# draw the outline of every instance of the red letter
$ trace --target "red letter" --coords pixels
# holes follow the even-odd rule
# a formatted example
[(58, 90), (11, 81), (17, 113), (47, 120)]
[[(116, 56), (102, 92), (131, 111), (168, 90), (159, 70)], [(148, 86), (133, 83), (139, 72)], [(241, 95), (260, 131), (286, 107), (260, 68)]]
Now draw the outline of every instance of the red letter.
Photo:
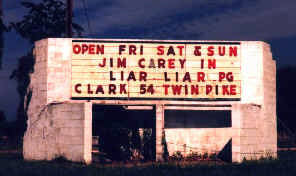
[(222, 94), (224, 95), (226, 95), (224, 94), (229, 95), (228, 85), (222, 85)]
[(206, 95), (208, 95), (212, 90), (212, 86), (210, 85), (206, 85)]
[(106, 58), (104, 58), (102, 63), (99, 63), (98, 66), (101, 67), (105, 67), (106, 63)]
[(224, 79), (226, 75), (225, 76), (225, 72), (219, 72), (219, 82), (220, 82)]
[(237, 47), (236, 46), (234, 47), (230, 47), (229, 50), (229, 56), (237, 56)]
[(81, 48), (80, 45), (77, 44), (73, 46), (73, 51), (75, 54), (79, 54), (81, 52)]
[(158, 50), (157, 55), (163, 55), (164, 53), (164, 49), (163, 51), (164, 47), (165, 46), (158, 46), (157, 49)]
[(83, 54), (88, 50), (88, 46), (86, 44), (82, 44), (82, 54)]
[(175, 59), (168, 59), (168, 66), (170, 69), (175, 68), (174, 61), (175, 63)]
[(177, 47), (179, 50), (179, 55), (182, 56), (183, 52), (184, 46), (177, 46)]
[(197, 81), (200, 82), (200, 81), (205, 82), (205, 78), (204, 80), (205, 76), (205, 73), (203, 72), (197, 72)]
[(214, 54), (214, 47), (213, 46), (209, 46), (208, 48), (208, 52), (207, 55), (209, 56), (213, 56)]
[(211, 69), (211, 68), (215, 69), (216, 67), (216, 59), (208, 59), (208, 68)]
[(181, 93), (182, 85), (171, 85), (172, 89), (174, 95), (177, 95), (175, 94), (180, 95)]
[(165, 95), (168, 95), (168, 91), (169, 85), (163, 85), (163, 86), (165, 89)]
[(199, 93), (199, 89), (198, 85), (191, 85), (191, 95), (195, 94), (198, 95)]
[(95, 48), (94, 49), (95, 45), (91, 44), (89, 46), (88, 54), (95, 54), (94, 50)]
[(117, 61), (117, 68), (124, 67), (122, 68), (126, 68), (126, 58), (123, 58), (121, 61), (121, 58), (118, 58)]
[(218, 49), (219, 49), (219, 54), (220, 56), (224, 56), (225, 54), (225, 46), (221, 47), (220, 45)]
[(96, 54), (100, 54), (98, 53), (104, 54), (104, 45), (99, 46), (101, 45), (97, 45), (96, 50)]
[(127, 94), (126, 87), (125, 88), (126, 84), (120, 84), (120, 94), (125, 93), (123, 94)]
[(226, 77), (227, 81), (232, 82), (233, 80), (233, 76), (232, 72), (228, 72), (226, 75)]
[(236, 95), (236, 85), (230, 85), (230, 95)]

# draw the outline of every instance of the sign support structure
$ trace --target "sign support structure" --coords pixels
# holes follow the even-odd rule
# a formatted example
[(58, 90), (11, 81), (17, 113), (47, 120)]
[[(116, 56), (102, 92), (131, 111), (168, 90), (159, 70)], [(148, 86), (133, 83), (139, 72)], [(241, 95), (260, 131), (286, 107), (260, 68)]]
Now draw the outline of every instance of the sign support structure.
[[(277, 157), (276, 84), (276, 65), (268, 44), (260, 41), (226, 41), (162, 40), (114, 39), (47, 38), (35, 43), (35, 58), (34, 73), (30, 74), (31, 81), (29, 86), (33, 90), (28, 112), (27, 130), (24, 135), (23, 148), (23, 155), (26, 160), (52, 160), (57, 157), (63, 157), (72, 161), (83, 162), (88, 164), (92, 162), (92, 106), (97, 104), (102, 105), (116, 105), (132, 107), (140, 107), (155, 106), (156, 144), (156, 159), (161, 161), (163, 149), (161, 145), (161, 137), (164, 132), (169, 156), (180, 150), (184, 157), (192, 152), (203, 153), (220, 152), (231, 140), (231, 157), (233, 162), (241, 162), (244, 158), (248, 160), (258, 159), (262, 157)], [(189, 111), (229, 111), (227, 117), (231, 122), (231, 126), (215, 128), (201, 128), (185, 127), (172, 128), (166, 127), (166, 113), (170, 110), (191, 112)]]

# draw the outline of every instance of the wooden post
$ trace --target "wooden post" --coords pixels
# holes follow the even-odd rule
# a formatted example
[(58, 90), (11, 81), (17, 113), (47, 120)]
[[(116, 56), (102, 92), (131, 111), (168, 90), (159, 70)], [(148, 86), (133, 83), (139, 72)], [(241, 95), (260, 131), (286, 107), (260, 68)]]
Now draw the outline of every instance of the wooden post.
[(72, 24), (73, 8), (73, 0), (67, 0), (66, 9), (66, 37), (71, 38), (72, 38)]
[[(4, 29), (0, 29), (1, 30), (0, 35), (0, 71), (2, 68), (2, 59), (3, 53), (4, 43), (3, 32), (4, 34)], [(3, 13), (2, 0), (0, 0), (0, 19), (3, 24)]]
[(3, 13), (2, 0), (0, 0), (0, 16), (2, 19)]
[(164, 105), (156, 105), (156, 161), (163, 161), (163, 152), (162, 139), (162, 135), (164, 128)]

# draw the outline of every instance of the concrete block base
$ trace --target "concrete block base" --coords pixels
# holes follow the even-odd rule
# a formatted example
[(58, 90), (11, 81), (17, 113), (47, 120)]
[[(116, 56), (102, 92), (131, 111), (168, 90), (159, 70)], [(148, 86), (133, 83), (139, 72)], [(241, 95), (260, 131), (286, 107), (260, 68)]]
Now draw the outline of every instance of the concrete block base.
[(92, 127), (91, 129), (92, 113), (91, 109), (92, 105), (89, 103), (64, 103), (62, 104), (50, 104), (45, 106), (40, 109), (28, 109), (31, 115), (28, 121), (28, 126), (24, 138), (23, 151), (23, 155), (26, 160), (52, 160), (56, 158), (63, 157), (66, 159), (77, 162), (91, 163), (92, 137)]

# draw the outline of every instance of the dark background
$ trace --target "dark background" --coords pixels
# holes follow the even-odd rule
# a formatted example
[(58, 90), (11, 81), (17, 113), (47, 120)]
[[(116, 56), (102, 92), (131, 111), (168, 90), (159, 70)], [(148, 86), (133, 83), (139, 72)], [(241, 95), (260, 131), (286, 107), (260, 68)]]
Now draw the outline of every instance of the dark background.
[[(223, 0), (211, 1), (204, 0), (198, 1), (169, 0), (155, 1), (123, 0), (74, 0), (74, 22), (81, 25), (85, 30), (81, 36), (92, 38), (112, 38), (169, 39), (212, 40), (260, 40), (268, 42), (271, 46), (273, 56), (277, 63), (277, 87), (278, 117), (290, 128), (295, 131), (296, 98), (294, 84), (296, 80), (296, 59), (295, 54), (296, 30), (296, 0), (290, 0), (281, 1), (277, 0), (231, 0), (227, 1)], [(17, 119), (17, 107), (19, 104), (19, 96), (16, 89), (17, 85), (15, 80), (9, 78), (12, 72), (17, 66), (19, 58), (27, 53), (31, 46), (29, 41), (23, 38), (16, 31), (12, 30), (4, 34), (3, 68), (0, 71), (0, 108), (9, 122)], [(20, 0), (5, 0), (3, 3), (3, 10), (4, 14), (3, 18), (4, 24), (9, 25), (10, 23), (19, 21), (28, 13), (28, 9), (21, 6)], [(30, 2), (41, 2), (41, 0), (27, 0)]]

